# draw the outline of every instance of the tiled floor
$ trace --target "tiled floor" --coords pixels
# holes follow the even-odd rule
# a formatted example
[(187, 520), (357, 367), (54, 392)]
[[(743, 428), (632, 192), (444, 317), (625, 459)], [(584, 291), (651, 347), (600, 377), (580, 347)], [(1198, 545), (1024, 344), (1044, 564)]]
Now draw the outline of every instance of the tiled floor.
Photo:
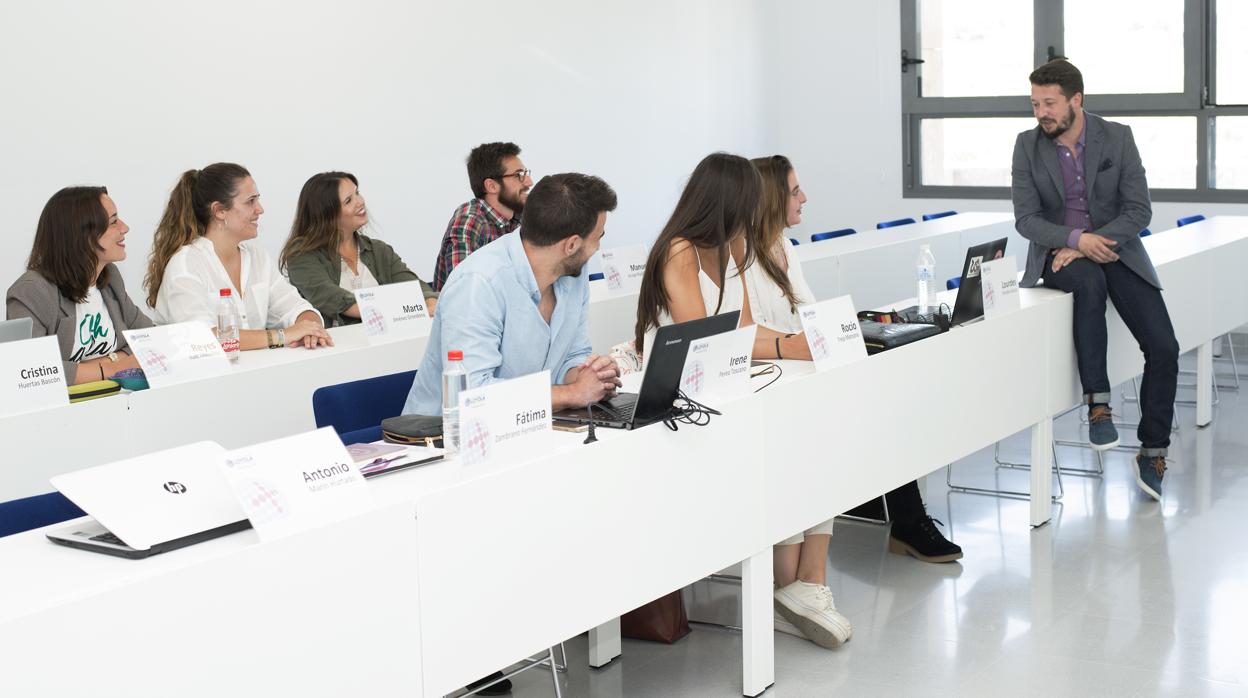
[[(1248, 696), (1248, 395), (1248, 381), (1242, 395), (1224, 391), (1211, 428), (1195, 430), (1193, 408), (1181, 408), (1162, 506), (1144, 497), (1135, 486), (1128, 451), (1109, 452), (1104, 480), (1066, 476), (1067, 491), (1051, 525), (1030, 531), (1026, 501), (948, 492), (942, 470), (927, 479), (927, 503), (932, 514), (947, 524), (967, 555), (959, 565), (929, 565), (888, 553), (884, 528), (852, 523), (839, 526), (832, 543), (830, 584), (839, 609), (855, 624), (853, 640), (832, 652), (800, 639), (776, 633), (776, 683), (766, 696)], [(741, 696), (739, 633), (696, 623), (691, 635), (672, 646), (625, 640), (624, 655), (600, 671), (586, 668), (584, 636), (570, 640), (571, 669), (561, 678), (567, 696)], [(956, 464), (956, 479), (984, 485), (997, 478), (1010, 487), (1026, 488), (1026, 472), (993, 470), (991, 448)], [(515, 696), (553, 696), (549, 673), (535, 670), (517, 678)], [(1004, 456), (1026, 458), (1026, 433), (1003, 443)], [(1063, 464), (1093, 464), (1091, 452), (1062, 447)], [(1059, 437), (1075, 437), (1081, 426), (1072, 414), (1057, 425)], [(1120, 418), (1134, 418), (1133, 405), (1118, 408)], [(1124, 442), (1133, 441), (1133, 429), (1122, 429)]]

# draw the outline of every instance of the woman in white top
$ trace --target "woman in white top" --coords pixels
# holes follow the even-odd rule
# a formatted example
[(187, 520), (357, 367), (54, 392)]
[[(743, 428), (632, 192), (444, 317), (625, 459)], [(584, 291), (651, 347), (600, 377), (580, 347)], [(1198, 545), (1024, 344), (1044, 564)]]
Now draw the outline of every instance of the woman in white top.
[(280, 273), (263, 247), (251, 241), (258, 236), (258, 219), (263, 212), (256, 184), (244, 167), (229, 163), (217, 163), (200, 170), (189, 170), (182, 175), (172, 193), (155, 235), (144, 284), (159, 323), (201, 321), (214, 328), (221, 289), (229, 289), (238, 306), (241, 322), (240, 343), (243, 350), (303, 346), (307, 348), (333, 345), (319, 314)]

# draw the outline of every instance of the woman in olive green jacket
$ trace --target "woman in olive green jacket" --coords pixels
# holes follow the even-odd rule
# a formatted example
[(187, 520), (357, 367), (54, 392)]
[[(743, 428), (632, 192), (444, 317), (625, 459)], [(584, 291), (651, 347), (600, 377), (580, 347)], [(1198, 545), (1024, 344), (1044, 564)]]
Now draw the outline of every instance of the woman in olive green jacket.
[(279, 262), (300, 294), (320, 312), (327, 325), (360, 323), (360, 312), (353, 290), (408, 281), (419, 281), (430, 312), (434, 312), (437, 293), (406, 266), (390, 245), (359, 233), (368, 222), (368, 213), (355, 176), (344, 172), (328, 172), (315, 175), (306, 182), (300, 194), (291, 233), (281, 253)]

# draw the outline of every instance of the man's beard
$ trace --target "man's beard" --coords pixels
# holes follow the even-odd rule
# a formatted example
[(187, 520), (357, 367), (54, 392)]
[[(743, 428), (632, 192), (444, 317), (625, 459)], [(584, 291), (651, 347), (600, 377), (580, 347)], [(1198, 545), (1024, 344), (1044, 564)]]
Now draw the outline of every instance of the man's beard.
[(1075, 113), (1073, 107), (1071, 107), (1065, 120), (1057, 123), (1055, 127), (1051, 132), (1043, 128), (1043, 123), (1041, 124), (1043, 133), (1050, 139), (1055, 139), (1068, 131), (1072, 127), (1075, 120)]
[(513, 211), (513, 218), (521, 215), (524, 207), (524, 202), (522, 195), (526, 190), (522, 188), (515, 193), (514, 198), (505, 190), (499, 193), (499, 202)]
[(560, 264), (560, 276), (578, 277), (580, 276), (588, 259), (588, 255), (581, 254), (576, 256), (567, 258)]

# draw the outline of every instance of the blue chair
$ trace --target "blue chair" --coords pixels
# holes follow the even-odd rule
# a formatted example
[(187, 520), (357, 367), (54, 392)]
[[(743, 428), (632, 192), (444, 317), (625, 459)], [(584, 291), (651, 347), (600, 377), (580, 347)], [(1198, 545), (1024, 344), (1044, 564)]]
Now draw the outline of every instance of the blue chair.
[(913, 218), (903, 218), (895, 220), (877, 223), (876, 228), (879, 229), (883, 229), (917, 223)]
[(800, 244), (799, 240), (798, 240), (794, 238), (789, 238), (790, 243), (794, 246), (798, 246)]
[(846, 228), (833, 231), (811, 234), (811, 242), (817, 242), (823, 240), (837, 238), (846, 236), (856, 234), (856, 230), (852, 228)]
[(946, 211), (928, 214), (924, 214), (922, 217), (922, 221), (928, 221), (946, 217), (956, 215), (957, 211), (949, 210), (951, 211)]
[(1144, 237), (1150, 236), (1152, 234), (1150, 229), (1146, 228), (1141, 231), (1139, 235), (1141, 238)]
[(6, 536), (58, 523), (87, 515), (82, 510), (57, 491), (0, 503), (0, 537)]
[(1197, 214), (1177, 219), (1177, 226), (1182, 227), (1194, 223), (1205, 220), (1205, 216), (1198, 214)]
[(600, 272), (589, 273), (589, 281), (603, 280), (605, 277), (604, 273)]
[(312, 395), (314, 416), (317, 427), (332, 426), (345, 444), (377, 441), (382, 438), (380, 424), (382, 420), (400, 414), (412, 385), (416, 370), (403, 372), (319, 388)]
[(951, 278), (947, 280), (946, 286), (947, 290), (952, 290), (960, 288), (961, 276), (957, 276)]

